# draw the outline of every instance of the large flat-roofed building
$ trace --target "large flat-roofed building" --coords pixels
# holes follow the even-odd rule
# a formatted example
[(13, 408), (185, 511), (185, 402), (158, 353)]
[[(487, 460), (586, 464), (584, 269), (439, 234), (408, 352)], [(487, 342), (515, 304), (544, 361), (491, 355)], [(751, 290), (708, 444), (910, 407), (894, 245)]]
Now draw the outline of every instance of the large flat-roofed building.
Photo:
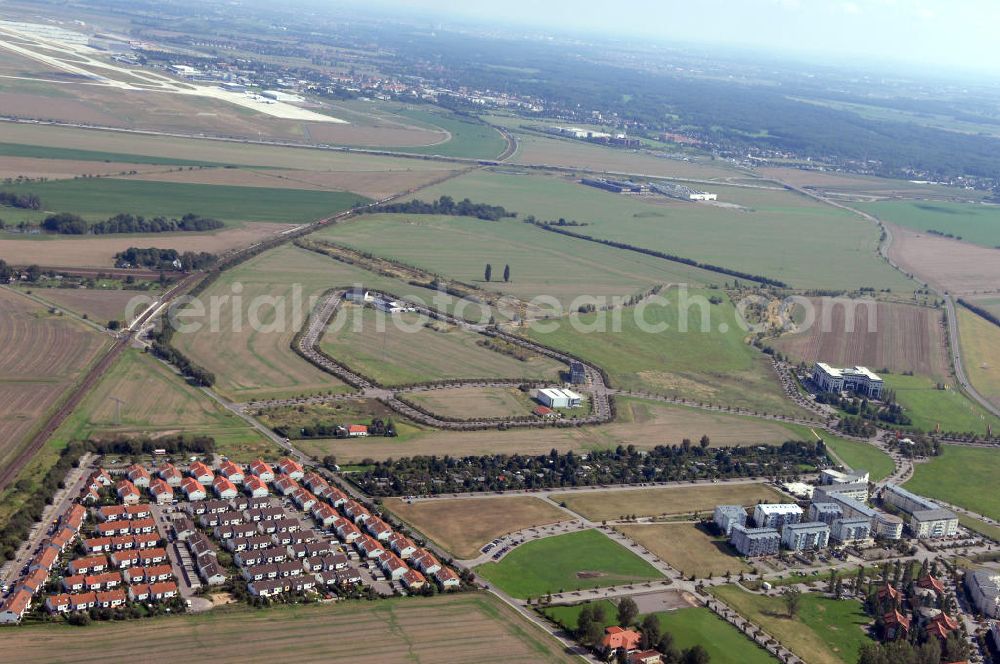
[(748, 517), (745, 508), (740, 505), (720, 505), (715, 508), (713, 517), (715, 523), (719, 529), (724, 535), (729, 536), (734, 525), (744, 526)]
[(828, 485), (824, 485), (815, 487), (813, 493), (813, 500), (826, 502), (834, 494), (844, 495), (862, 502), (868, 499), (869, 495), (867, 480), (857, 482), (843, 483)]
[(551, 408), (573, 408), (581, 406), (582, 402), (582, 396), (568, 389), (554, 388), (543, 388), (538, 390), (537, 395), (537, 399), (545, 406)]
[(868, 471), (848, 472), (843, 472), (832, 469), (825, 469), (821, 471), (820, 477), (822, 485), (827, 485), (844, 484), (862, 482), (867, 482), (870, 480)]
[(956, 514), (947, 509), (937, 508), (938, 509), (918, 510), (912, 512), (909, 524), (911, 531), (919, 538), (929, 538), (952, 537), (958, 533), (958, 518)]
[(922, 496), (913, 493), (900, 486), (892, 484), (886, 484), (881, 495), (883, 501), (898, 508), (906, 513), (911, 514), (916, 511), (923, 510), (932, 510), (939, 509), (940, 505)]
[(803, 513), (802, 508), (793, 503), (785, 504), (757, 504), (754, 511), (754, 523), (759, 528), (774, 528), (780, 530), (784, 525), (797, 523), (801, 521)]
[(750, 528), (740, 525), (733, 525), (731, 531), (730, 542), (742, 556), (753, 557), (777, 554), (780, 548), (781, 536), (778, 530), (773, 528)]
[(965, 585), (974, 604), (981, 613), (992, 618), (1000, 618), (1000, 571), (982, 568), (965, 573)]
[(785, 525), (782, 531), (782, 543), (787, 548), (794, 551), (803, 551), (821, 549), (828, 545), (831, 529), (827, 524), (820, 522), (799, 522)]
[(884, 385), (883, 379), (866, 367), (858, 366), (851, 368), (835, 368), (821, 362), (816, 362), (813, 369), (812, 379), (819, 389), (826, 392), (837, 393), (845, 391), (851, 391), (876, 399), (881, 397)]
[(865, 517), (856, 517), (847, 519), (841, 518), (834, 520), (831, 526), (831, 537), (837, 541), (846, 544), (861, 542), (871, 539), (871, 535), (872, 521)]
[(841, 518), (843, 514), (843, 510), (837, 503), (829, 502), (814, 502), (809, 506), (808, 517), (810, 522), (822, 522), (830, 525), (836, 520)]
[(874, 525), (874, 535), (880, 538), (890, 540), (896, 540), (901, 539), (903, 531), (903, 520), (899, 517), (895, 515), (886, 513), (879, 513), (876, 518)]

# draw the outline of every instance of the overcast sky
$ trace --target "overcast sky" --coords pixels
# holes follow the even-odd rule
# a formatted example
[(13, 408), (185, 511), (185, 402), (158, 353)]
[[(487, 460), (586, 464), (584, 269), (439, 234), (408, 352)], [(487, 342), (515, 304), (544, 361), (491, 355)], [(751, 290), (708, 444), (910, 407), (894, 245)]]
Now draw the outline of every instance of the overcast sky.
[(889, 61), (933, 64), (1000, 73), (1000, 0), (614, 0), (370, 0), (373, 6), (402, 7), (465, 19), (478, 19), (619, 35), (627, 34), (670, 41), (718, 43), (830, 56), (831, 60), (856, 62), (859, 58), (869, 58), (878, 65)]

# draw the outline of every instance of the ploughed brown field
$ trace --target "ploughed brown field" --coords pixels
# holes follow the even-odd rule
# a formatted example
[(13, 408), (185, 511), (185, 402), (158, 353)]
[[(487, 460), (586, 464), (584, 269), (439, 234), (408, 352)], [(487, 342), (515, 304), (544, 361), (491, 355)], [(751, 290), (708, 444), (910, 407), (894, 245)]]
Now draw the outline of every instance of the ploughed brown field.
[(433, 541), (461, 559), (472, 559), (479, 555), (481, 547), (496, 537), (528, 528), (573, 519), (570, 515), (542, 499), (526, 496), (429, 500), (410, 503), (398, 498), (387, 499), (384, 503), (387, 508)]
[(0, 289), (0, 367), (0, 467), (5, 466), (14, 456), (45, 414), (55, 405), (67, 389), (84, 371), (102, 347), (109, 344), (111, 340), (71, 317), (49, 315), (43, 306), (7, 289)]
[(4, 156), (0, 163), (0, 179), (24, 177), (25, 178), (68, 179), (83, 175), (94, 176), (101, 176), (125, 174), (135, 171), (139, 173), (156, 173), (177, 169), (173, 166), (140, 164), (121, 162), (89, 161), (79, 160)]
[(807, 328), (772, 341), (773, 346), (795, 360), (808, 362), (821, 361), (836, 367), (863, 365), (874, 369), (886, 368), (895, 373), (910, 371), (928, 376), (947, 377), (948, 366), (942, 310), (896, 303), (867, 303), (855, 300), (837, 300), (816, 297), (812, 301), (815, 318)]
[(887, 224), (891, 228), (893, 240), (889, 249), (889, 256), (900, 268), (932, 286), (959, 296), (969, 295), (988, 290), (994, 292), (1000, 282), (1000, 263), (996, 249), (974, 245), (970, 243), (935, 236)]
[(155, 298), (155, 292), (128, 290), (113, 290), (74, 288), (59, 288), (39, 289), (35, 288), (32, 294), (59, 307), (88, 318), (100, 324), (113, 320), (124, 320), (125, 310), (130, 301), (135, 297)]
[(64, 236), (54, 237), (46, 236), (42, 239), (0, 239), (0, 259), (16, 265), (36, 264), (47, 267), (114, 267), (114, 254), (135, 246), (155, 246), (162, 249), (175, 249), (181, 252), (188, 251), (218, 253), (247, 246), (290, 227), (284, 224), (262, 223), (253, 223), (237, 228), (227, 228), (211, 234), (193, 233), (159, 234), (148, 236)]
[(331, 605), (294, 605), (254, 611), (241, 607), (224, 607), (202, 614), (97, 624), (83, 630), (62, 624), (27, 626), (5, 631), (0, 662), (81, 664), (87, 662), (129, 661), (158, 663), (218, 660), (246, 662), (318, 662), (348, 661), (358, 664), (397, 662), (432, 662), (439, 664), (496, 661), (527, 664), (571, 662), (558, 643), (494, 597), (480, 592), (448, 596), (396, 599), (373, 602), (341, 602)]

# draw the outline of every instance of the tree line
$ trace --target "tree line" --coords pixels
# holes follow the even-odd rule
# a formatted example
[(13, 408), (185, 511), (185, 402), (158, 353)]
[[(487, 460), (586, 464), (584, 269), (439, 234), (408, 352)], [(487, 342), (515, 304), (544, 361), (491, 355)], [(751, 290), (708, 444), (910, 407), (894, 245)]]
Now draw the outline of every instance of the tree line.
[(188, 378), (196, 385), (204, 387), (211, 387), (215, 381), (215, 374), (193, 362), (186, 356), (170, 344), (174, 332), (169, 315), (163, 315), (160, 330), (152, 335), (152, 343), (149, 351), (156, 357), (164, 360), (172, 364), (180, 371), (182, 375)]
[(224, 223), (216, 219), (201, 216), (193, 213), (189, 213), (180, 218), (155, 217), (151, 218), (124, 213), (117, 214), (103, 221), (90, 224), (78, 215), (64, 212), (48, 216), (41, 222), (41, 228), (47, 232), (67, 235), (137, 233), (198, 232), (218, 229), (224, 227)]
[(186, 251), (182, 253), (174, 249), (144, 248), (131, 247), (114, 255), (117, 267), (137, 266), (164, 271), (179, 269), (185, 272), (209, 267), (217, 260), (217, 256), (211, 253)]
[(40, 210), (42, 207), (42, 201), (37, 195), (29, 193), (21, 194), (10, 192), (0, 191), (0, 205), (10, 207), (33, 210)]
[(998, 317), (991, 312), (979, 306), (974, 304), (963, 298), (959, 298), (957, 302), (979, 316), (995, 325), (1000, 326), (1000, 317)]
[(475, 203), (466, 198), (456, 203), (451, 196), (442, 196), (438, 199), (430, 203), (414, 199), (408, 202), (396, 203), (390, 203), (358, 210), (362, 214), (381, 213), (402, 213), (426, 215), (465, 216), (491, 221), (497, 221), (503, 218), (516, 217), (517, 213), (508, 211), (502, 206), (490, 205), (482, 203)]

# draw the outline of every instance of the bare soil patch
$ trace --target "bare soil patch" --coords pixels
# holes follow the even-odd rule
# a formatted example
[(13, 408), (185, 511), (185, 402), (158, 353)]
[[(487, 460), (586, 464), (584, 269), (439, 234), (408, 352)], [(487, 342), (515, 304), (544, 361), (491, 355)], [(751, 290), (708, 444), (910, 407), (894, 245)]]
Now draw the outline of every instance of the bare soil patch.
[(140, 296), (155, 296), (147, 291), (124, 290), (111, 290), (76, 288), (51, 288), (47, 289), (34, 289), (32, 294), (57, 306), (80, 315), (85, 315), (99, 324), (103, 324), (111, 320), (124, 320), (126, 306), (132, 298)]
[(889, 257), (904, 270), (936, 288), (947, 291), (955, 295), (968, 295), (986, 292), (996, 292), (1000, 281), (1000, 251), (956, 240), (938, 237), (889, 224), (892, 232), (893, 240), (889, 249)]

